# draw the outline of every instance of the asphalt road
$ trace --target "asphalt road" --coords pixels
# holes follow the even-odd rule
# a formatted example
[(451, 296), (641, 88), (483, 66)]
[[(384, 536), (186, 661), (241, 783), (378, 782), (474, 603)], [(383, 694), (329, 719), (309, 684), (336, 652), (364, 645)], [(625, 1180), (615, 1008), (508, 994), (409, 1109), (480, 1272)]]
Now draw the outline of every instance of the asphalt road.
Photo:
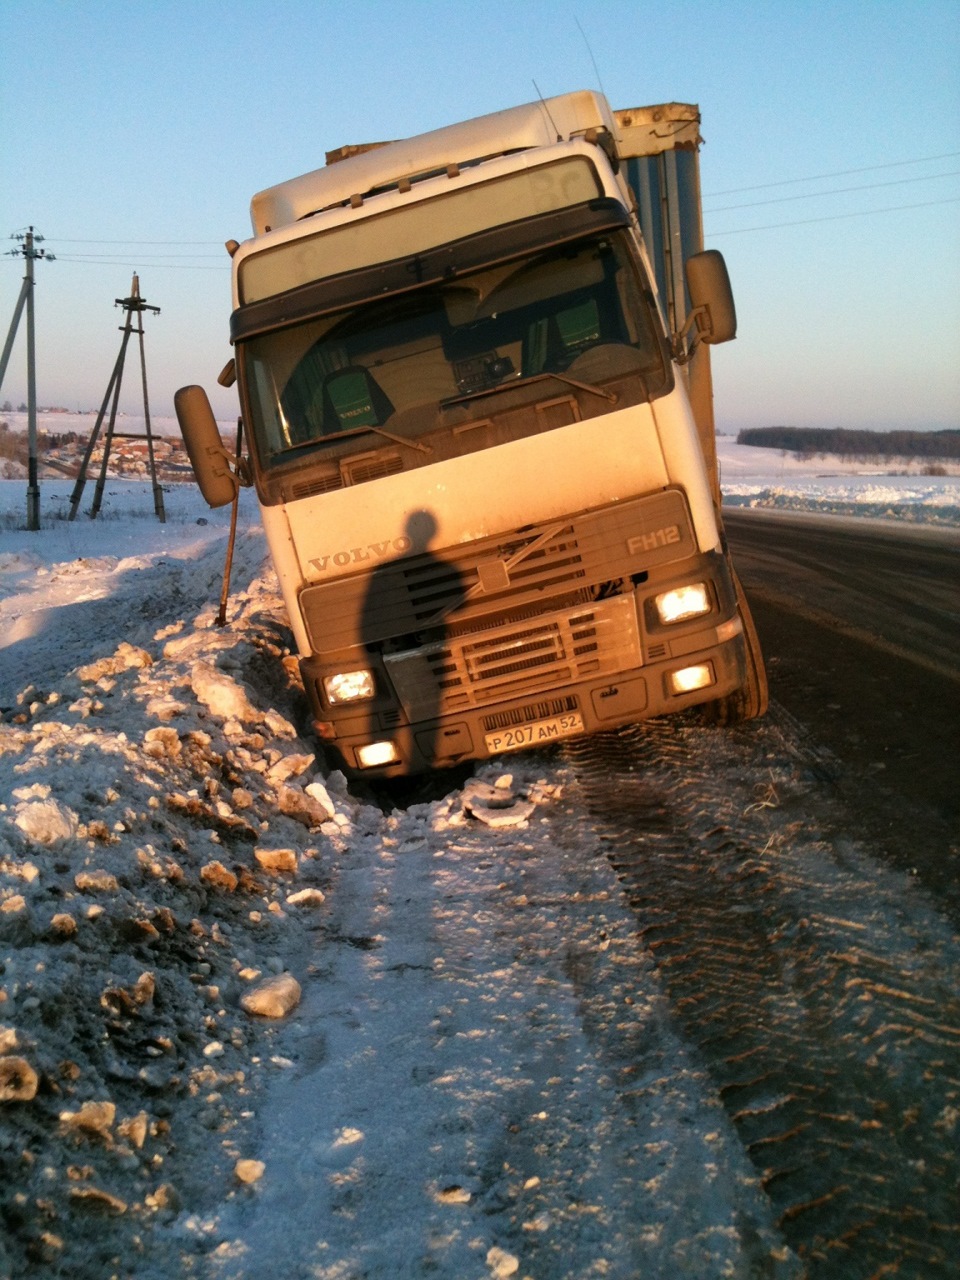
[(771, 698), (801, 724), (833, 774), (837, 790), (862, 831), (885, 850), (896, 864), (909, 869), (960, 912), (960, 531), (879, 521), (756, 511), (728, 511), (724, 517), (734, 562), (750, 600), (768, 667)]

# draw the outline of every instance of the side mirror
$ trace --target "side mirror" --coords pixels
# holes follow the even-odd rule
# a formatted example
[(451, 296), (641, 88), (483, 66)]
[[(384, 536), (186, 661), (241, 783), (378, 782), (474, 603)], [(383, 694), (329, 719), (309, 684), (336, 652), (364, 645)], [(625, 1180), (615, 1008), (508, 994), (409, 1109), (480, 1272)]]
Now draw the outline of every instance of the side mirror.
[(718, 250), (707, 250), (691, 256), (685, 263), (685, 271), (699, 340), (709, 345), (728, 341), (736, 337), (736, 315), (731, 286), (724, 258)]
[(225, 506), (234, 500), (240, 485), (239, 479), (230, 466), (231, 458), (224, 446), (206, 392), (197, 384), (178, 389), (174, 397), (175, 410), (191, 463), (202, 495), (211, 508)]

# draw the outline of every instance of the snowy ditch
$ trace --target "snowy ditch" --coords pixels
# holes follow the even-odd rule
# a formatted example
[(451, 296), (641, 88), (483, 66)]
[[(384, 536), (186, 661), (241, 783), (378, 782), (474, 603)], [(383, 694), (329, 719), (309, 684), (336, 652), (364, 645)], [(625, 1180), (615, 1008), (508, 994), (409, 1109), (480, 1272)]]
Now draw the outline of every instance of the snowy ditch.
[[(68, 1275), (272, 1275), (279, 1255), (287, 1275), (419, 1275), (426, 1264), (449, 1276), (515, 1273), (527, 1240), (552, 1274), (629, 1274), (638, 1256), (740, 1265), (749, 1246), (794, 1275), (745, 1160), (698, 1068), (673, 1036), (609, 866), (596, 855), (559, 847), (537, 813), (561, 802), (563, 775), (525, 757), (511, 774), (493, 767), (445, 800), (388, 815), (351, 797), (339, 776), (325, 777), (291, 723), (289, 700), (263, 706), (261, 665), (283, 666), (274, 621), (280, 605), (268, 579), (256, 576), (234, 599), (231, 626), (215, 629), (212, 612), (158, 629), (152, 645), (121, 644), (49, 686), (28, 688), (0, 733), (3, 969), (0, 1002), (7, 1095), (0, 1114), (7, 1273), (52, 1267)], [(582, 964), (605, 971), (590, 982), (604, 996), (592, 1013), (628, 1045), (653, 1037), (654, 1061), (632, 1085), (634, 1101), (624, 1113), (615, 1076), (631, 1064), (591, 1047), (571, 972)], [(265, 988), (282, 1002), (268, 1009), (250, 1003)]]
[[(355, 797), (297, 732), (297, 692), (279, 600), (250, 503), (242, 515), (228, 627), (214, 626), (227, 515), (207, 512), (191, 488), (170, 493), (166, 526), (153, 518), (148, 486), (111, 484), (103, 520), (53, 520), (60, 485), (45, 484), (42, 532), (0, 531), (0, 912), (0, 1276), (264, 1277), (569, 1276), (802, 1274), (700, 1061), (679, 1034), (614, 872), (569, 805), (569, 777), (558, 760), (523, 755), (483, 767), (462, 792), (389, 814)], [(0, 485), (6, 511), (22, 502), (21, 484)], [(941, 487), (937, 512), (957, 501), (955, 479)]]

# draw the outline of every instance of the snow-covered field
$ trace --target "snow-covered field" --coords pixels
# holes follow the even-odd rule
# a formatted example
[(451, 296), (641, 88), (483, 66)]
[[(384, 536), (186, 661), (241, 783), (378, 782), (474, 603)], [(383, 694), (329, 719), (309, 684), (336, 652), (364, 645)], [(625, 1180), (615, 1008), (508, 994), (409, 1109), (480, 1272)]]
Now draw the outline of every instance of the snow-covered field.
[[(251, 494), (244, 494), (227, 627), (215, 627), (229, 511), (209, 512), (192, 485), (166, 489), (167, 523), (156, 521), (148, 485), (111, 481), (99, 519), (65, 520), (71, 481), (42, 480), (40, 532), (23, 531), (24, 483), (0, 482), (0, 1120), (0, 1275), (253, 1277), (504, 1277), (522, 1273), (516, 1239), (539, 1242), (538, 1278), (647, 1274), (798, 1276), (801, 1269), (774, 1229), (755, 1177), (723, 1111), (671, 1030), (652, 979), (634, 1003), (632, 976), (649, 968), (606, 861), (557, 844), (565, 776), (530, 756), (481, 768), (475, 781), (440, 801), (388, 814), (352, 795), (296, 728), (296, 689), (279, 600)], [(860, 476), (720, 440), (724, 485), (730, 501), (960, 524), (960, 478)], [(656, 1035), (660, 1055), (631, 1117), (622, 1116), (604, 1065), (576, 1031), (584, 1018), (567, 962), (578, 948), (590, 953), (611, 1006), (598, 1012), (625, 1037)], [(299, 1004), (275, 1019), (248, 1010), (250, 995), (271, 984)], [(507, 1207), (519, 1235), (502, 1234)]]
[(956, 526), (960, 525), (960, 468), (953, 462), (945, 467), (954, 474), (935, 476), (922, 475), (923, 465), (912, 460), (872, 465), (830, 457), (803, 460), (777, 450), (739, 445), (731, 436), (717, 439), (724, 504), (733, 507), (759, 507), (900, 520)]

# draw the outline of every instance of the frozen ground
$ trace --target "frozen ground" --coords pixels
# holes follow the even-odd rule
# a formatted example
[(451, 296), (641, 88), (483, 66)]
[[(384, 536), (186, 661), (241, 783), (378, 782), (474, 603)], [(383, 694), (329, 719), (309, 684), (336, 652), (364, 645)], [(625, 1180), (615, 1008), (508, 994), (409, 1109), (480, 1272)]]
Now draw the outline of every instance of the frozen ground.
[[(40, 532), (23, 532), (23, 482), (0, 483), (0, 964), (0, 1276), (249, 1278), (460, 1277), (797, 1276), (801, 1269), (777, 1232), (754, 1173), (711, 1087), (674, 1028), (607, 861), (592, 847), (564, 841), (567, 776), (557, 763), (526, 756), (480, 769), (477, 779), (442, 800), (387, 814), (350, 794), (297, 730), (297, 697), (280, 604), (250, 494), (244, 494), (228, 627), (214, 627), (229, 513), (208, 511), (190, 485), (167, 489), (167, 524), (157, 523), (147, 485), (111, 482), (100, 519), (65, 520), (70, 481), (42, 481)], [(960, 478), (837, 475), (721, 440), (724, 483), (731, 500), (960, 523)], [(266, 979), (281, 976), (299, 1003), (276, 1020), (249, 1012), (241, 1002)], [(611, 1043), (649, 1047), (627, 1108)]]

